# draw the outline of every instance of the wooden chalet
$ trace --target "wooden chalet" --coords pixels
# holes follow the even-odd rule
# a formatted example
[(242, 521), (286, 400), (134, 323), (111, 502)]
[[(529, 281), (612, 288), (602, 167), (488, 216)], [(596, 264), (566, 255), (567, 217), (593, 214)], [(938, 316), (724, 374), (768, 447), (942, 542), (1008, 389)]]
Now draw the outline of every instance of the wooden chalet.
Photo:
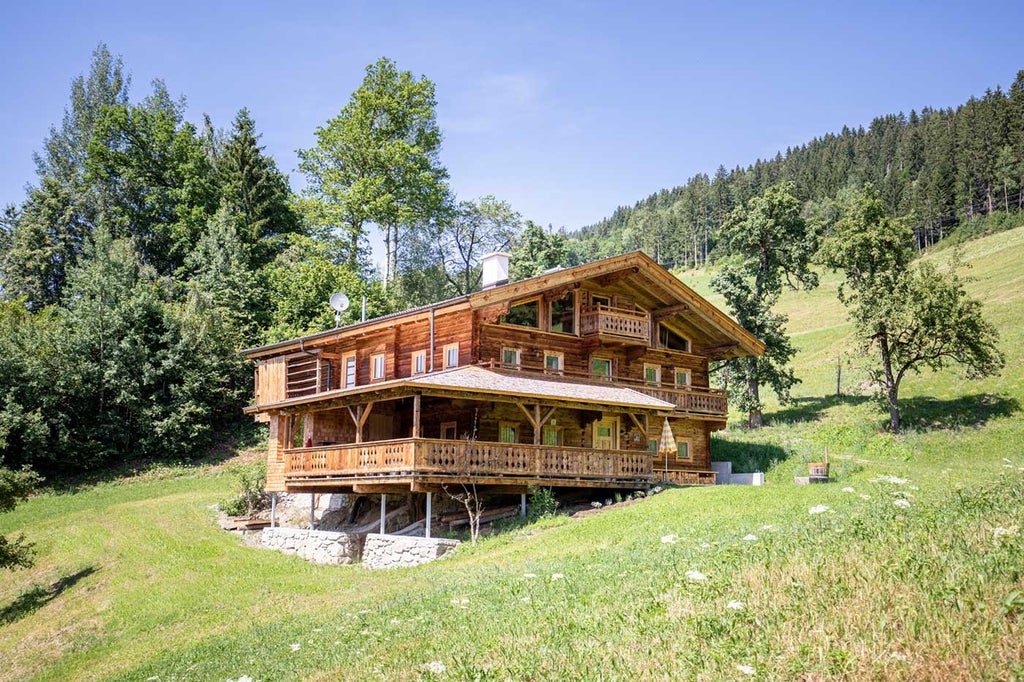
[[(424, 307), (246, 351), (245, 356), (256, 361), (255, 402), (245, 411), (270, 424), (267, 483), (268, 491), (382, 493), (435, 492), (447, 484), (474, 483), (480, 491), (524, 492), (527, 486), (639, 489), (660, 481), (691, 485), (714, 484), (715, 475), (710, 466), (710, 433), (726, 426), (727, 393), (709, 387), (709, 360), (762, 354), (763, 344), (646, 255), (638, 251), (508, 284), (508, 255), (495, 253), (484, 259), (484, 290)], [(658, 445), (667, 419), (677, 446), (670, 454)]]

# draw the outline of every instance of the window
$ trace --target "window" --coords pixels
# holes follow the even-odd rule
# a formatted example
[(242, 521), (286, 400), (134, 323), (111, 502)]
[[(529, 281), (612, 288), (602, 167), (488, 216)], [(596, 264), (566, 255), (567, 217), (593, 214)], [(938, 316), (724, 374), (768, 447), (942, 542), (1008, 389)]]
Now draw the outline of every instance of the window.
[(444, 368), (446, 369), (456, 367), (459, 365), (459, 344), (457, 343), (448, 344), (443, 347), (444, 357)]
[(690, 386), (692, 378), (691, 371), (686, 369), (675, 368), (674, 373), (674, 385), (678, 388)]
[(548, 446), (562, 446), (562, 432), (561, 428), (553, 426), (544, 426), (542, 429), (542, 444)]
[(412, 357), (412, 375), (424, 374), (426, 371), (426, 351), (423, 350), (413, 352)]
[(686, 352), (690, 352), (691, 346), (690, 341), (677, 334), (663, 325), (659, 325), (659, 345), (661, 348)]
[(440, 438), (444, 440), (457, 440), (457, 422), (452, 422), (445, 422), (441, 424), (440, 431)]
[(571, 334), (575, 334), (575, 293), (570, 291), (560, 299), (552, 301), (550, 305), (550, 331)]
[(677, 460), (686, 460), (690, 459), (690, 451), (689, 442), (685, 441), (677, 441)]
[(599, 306), (610, 307), (610, 297), (595, 295), (591, 295), (591, 307), (596, 309)]
[(554, 374), (561, 375), (564, 368), (564, 355), (560, 353), (545, 351), (544, 358), (545, 372), (549, 374)]
[(386, 356), (383, 354), (376, 354), (371, 356), (371, 380), (382, 380), (385, 378), (386, 368)]
[(501, 323), (534, 328), (539, 328), (539, 318), (540, 300), (530, 301), (511, 306), (509, 312), (501, 318)]
[(659, 440), (655, 438), (650, 438), (648, 444), (648, 448), (650, 452), (656, 455), (658, 454), (659, 446)]
[(521, 366), (521, 349), (515, 348), (502, 348), (502, 360), (501, 365), (502, 369), (520, 370)]
[(504, 443), (518, 443), (518, 424), (511, 422), (500, 422), (499, 431), (499, 442)]
[(644, 364), (644, 382), (650, 385), (660, 385), (661, 381), (661, 365)]
[(342, 388), (350, 388), (356, 386), (356, 355), (354, 352), (345, 354), (342, 357), (343, 381)]
[(591, 374), (596, 377), (602, 378), (605, 380), (610, 380), (612, 373), (612, 364), (611, 359), (595, 357), (591, 359)]

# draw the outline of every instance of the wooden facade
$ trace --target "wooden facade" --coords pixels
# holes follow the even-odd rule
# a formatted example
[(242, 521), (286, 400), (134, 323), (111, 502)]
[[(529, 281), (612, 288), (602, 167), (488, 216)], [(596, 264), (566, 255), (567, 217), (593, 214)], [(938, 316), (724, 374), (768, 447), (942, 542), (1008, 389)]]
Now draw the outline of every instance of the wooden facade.
[[(709, 386), (708, 361), (763, 353), (763, 344), (641, 252), (550, 273), (387, 317), (246, 351), (256, 363), (254, 403), (245, 411), (269, 423), (268, 489), (272, 491), (398, 492), (427, 491), (455, 482), (513, 491), (532, 485), (569, 487), (642, 488), (661, 480), (690, 485), (713, 483), (709, 435), (726, 424), (727, 396)], [(667, 420), (678, 445), (674, 453), (662, 454), (658, 439)]]

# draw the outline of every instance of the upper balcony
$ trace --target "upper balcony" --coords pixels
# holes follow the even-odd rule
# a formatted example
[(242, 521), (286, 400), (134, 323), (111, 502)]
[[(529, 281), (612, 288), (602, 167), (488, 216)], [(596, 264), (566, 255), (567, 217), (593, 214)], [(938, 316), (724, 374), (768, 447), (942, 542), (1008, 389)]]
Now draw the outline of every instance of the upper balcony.
[(614, 307), (602, 304), (582, 308), (580, 315), (580, 335), (585, 338), (598, 338), (604, 341), (614, 342), (627, 345), (649, 345), (651, 337), (651, 319), (650, 314), (634, 310)]

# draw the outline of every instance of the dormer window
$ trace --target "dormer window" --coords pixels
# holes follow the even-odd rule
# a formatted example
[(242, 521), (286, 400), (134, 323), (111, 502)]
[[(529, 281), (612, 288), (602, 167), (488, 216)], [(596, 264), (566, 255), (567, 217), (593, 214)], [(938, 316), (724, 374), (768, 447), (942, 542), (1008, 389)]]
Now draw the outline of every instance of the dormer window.
[(539, 323), (540, 301), (536, 299), (511, 306), (508, 313), (501, 318), (502, 324), (507, 324), (532, 328), (539, 328)]
[(550, 306), (550, 331), (569, 334), (575, 334), (575, 293), (571, 291), (567, 293), (560, 299), (551, 301)]
[(689, 340), (679, 335), (670, 329), (663, 325), (659, 325), (659, 347), (665, 349), (686, 352), (691, 352), (691, 344)]

